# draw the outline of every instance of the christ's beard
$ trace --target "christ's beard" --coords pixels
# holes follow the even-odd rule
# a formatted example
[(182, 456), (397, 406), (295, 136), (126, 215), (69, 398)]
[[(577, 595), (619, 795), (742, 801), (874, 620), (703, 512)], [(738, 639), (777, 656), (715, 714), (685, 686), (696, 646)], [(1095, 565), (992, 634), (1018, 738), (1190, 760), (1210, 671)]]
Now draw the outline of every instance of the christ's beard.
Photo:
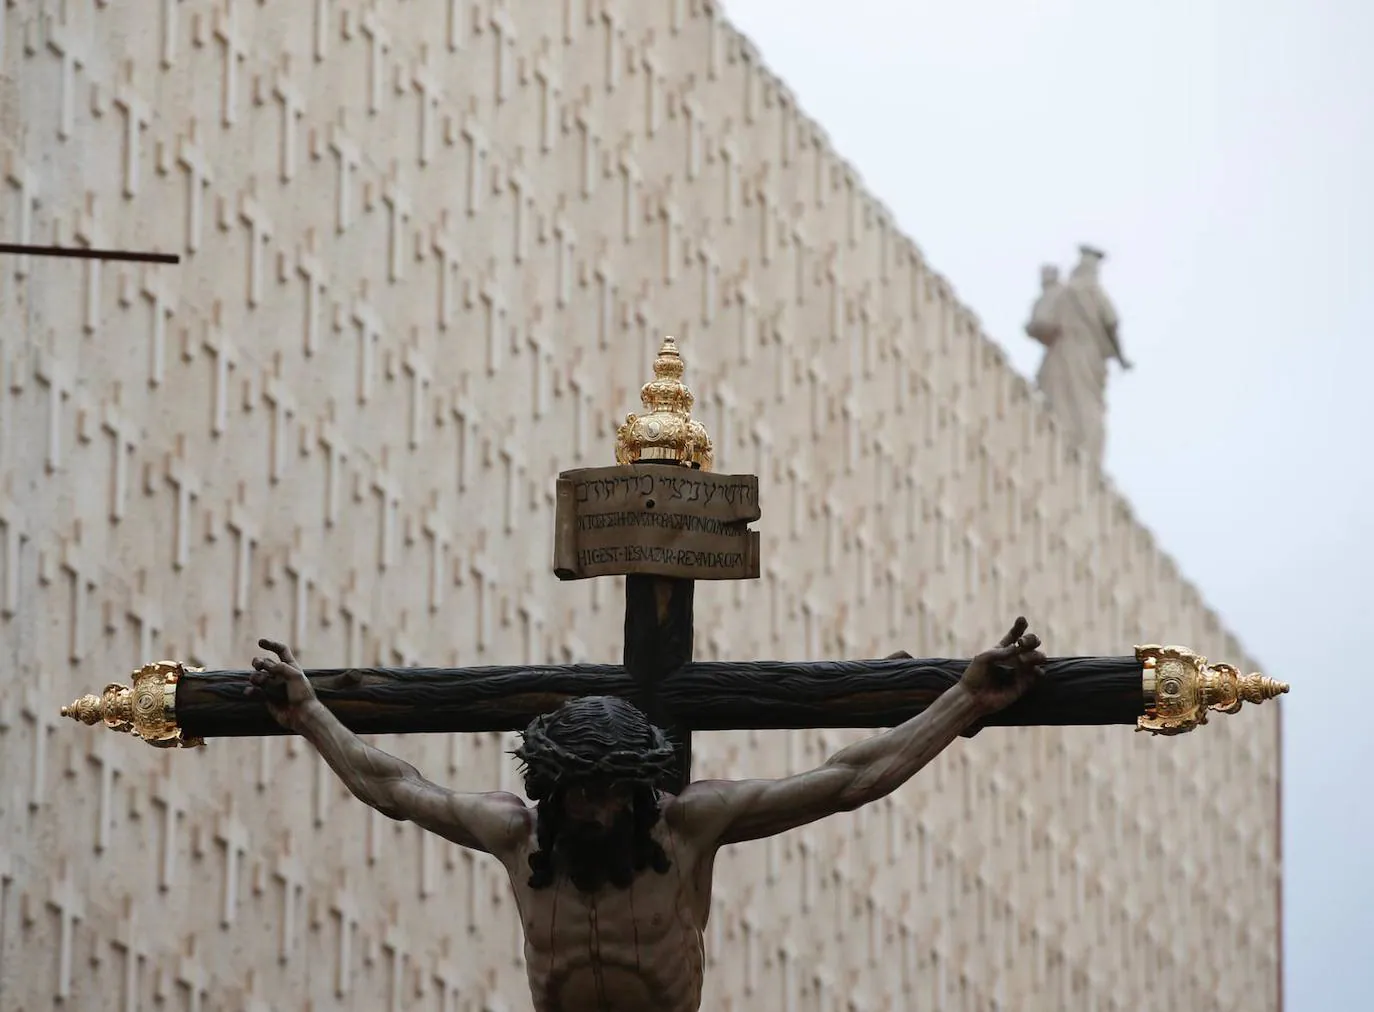
[(587, 892), (595, 891), (608, 882), (622, 887), (627, 886), (633, 877), (633, 819), (631, 813), (625, 812), (610, 827), (590, 826), (569, 822), (561, 826), (555, 848), (558, 861), (574, 884), (580, 889)]

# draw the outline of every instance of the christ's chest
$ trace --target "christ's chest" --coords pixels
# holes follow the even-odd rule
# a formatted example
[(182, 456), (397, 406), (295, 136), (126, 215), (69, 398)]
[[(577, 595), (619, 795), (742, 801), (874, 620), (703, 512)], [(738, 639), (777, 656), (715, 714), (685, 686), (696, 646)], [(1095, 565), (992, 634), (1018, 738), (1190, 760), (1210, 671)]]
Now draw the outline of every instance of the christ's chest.
[(552, 887), (527, 894), (524, 913), (527, 936), (526, 959), (531, 985), (538, 1009), (606, 1009), (615, 1012), (663, 1012), (698, 1008), (704, 964), (703, 938), (677, 875), (671, 870), (664, 876), (652, 871), (641, 873), (627, 889), (605, 888), (589, 895), (561, 878)]
[(680, 945), (693, 931), (692, 905), (674, 868), (663, 874), (648, 870), (639, 874), (629, 887), (623, 889), (607, 886), (593, 893), (582, 892), (562, 876), (548, 889), (525, 891), (521, 898), (528, 945), (553, 962), (586, 959), (634, 962), (662, 945)]

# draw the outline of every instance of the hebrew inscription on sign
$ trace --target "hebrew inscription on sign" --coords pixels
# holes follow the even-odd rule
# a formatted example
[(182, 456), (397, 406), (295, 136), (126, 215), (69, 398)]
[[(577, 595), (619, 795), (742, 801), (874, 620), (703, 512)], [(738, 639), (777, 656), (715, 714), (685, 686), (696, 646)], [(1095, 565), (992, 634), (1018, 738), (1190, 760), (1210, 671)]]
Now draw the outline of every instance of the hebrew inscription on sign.
[(562, 581), (604, 576), (641, 574), (700, 580), (756, 579), (760, 576), (758, 534), (746, 525), (760, 518), (757, 476), (727, 475), (680, 468), (631, 465), (581, 469), (564, 472), (557, 479), (554, 560), (554, 572)]

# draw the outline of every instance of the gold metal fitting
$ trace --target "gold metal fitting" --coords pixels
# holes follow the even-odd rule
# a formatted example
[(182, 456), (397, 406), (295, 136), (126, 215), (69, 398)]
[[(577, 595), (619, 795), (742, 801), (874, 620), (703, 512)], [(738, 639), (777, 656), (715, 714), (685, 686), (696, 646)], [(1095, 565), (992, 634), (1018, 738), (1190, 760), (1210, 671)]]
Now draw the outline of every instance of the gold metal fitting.
[(201, 738), (184, 736), (176, 721), (175, 708), (176, 686), (183, 672), (198, 670), (174, 661), (160, 661), (145, 665), (134, 672), (132, 685), (114, 682), (108, 684), (101, 695), (86, 694), (61, 709), (60, 714), (88, 725), (103, 723), (108, 729), (133, 735), (158, 748), (203, 747), (205, 742)]
[(1136, 647), (1136, 656), (1142, 662), (1145, 715), (1138, 719), (1137, 730), (1166, 735), (1185, 733), (1207, 722), (1209, 710), (1227, 713), (1236, 713), (1245, 701), (1257, 704), (1289, 691), (1289, 684), (1258, 674), (1242, 675), (1236, 667), (1222, 663), (1209, 664), (1206, 658), (1182, 647), (1147, 645)]
[(653, 366), (655, 378), (641, 388), (641, 400), (648, 413), (640, 415), (629, 413), (617, 432), (616, 461), (623, 465), (644, 461), (675, 462), (710, 471), (713, 461), (713, 445), (705, 427), (690, 416), (695, 397), (683, 381), (684, 364), (673, 337), (665, 337)]

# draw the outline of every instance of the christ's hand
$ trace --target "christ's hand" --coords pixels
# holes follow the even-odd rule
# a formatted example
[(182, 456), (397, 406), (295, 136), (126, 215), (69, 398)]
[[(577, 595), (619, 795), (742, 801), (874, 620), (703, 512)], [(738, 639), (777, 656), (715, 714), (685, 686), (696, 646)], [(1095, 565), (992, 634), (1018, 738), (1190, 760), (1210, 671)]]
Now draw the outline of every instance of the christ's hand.
[(264, 699), (271, 716), (287, 730), (298, 730), (301, 713), (317, 699), (314, 690), (288, 645), (260, 638), (258, 646), (276, 653), (277, 657), (254, 657), (252, 664), (254, 670), (249, 679), (251, 685), (245, 689), (245, 694), (252, 698)]
[(1040, 638), (1032, 633), (1026, 633), (1027, 621), (1021, 616), (997, 646), (976, 656), (965, 670), (960, 683), (984, 713), (997, 712), (1019, 699), (1043, 673), (1046, 656), (1039, 650)]

